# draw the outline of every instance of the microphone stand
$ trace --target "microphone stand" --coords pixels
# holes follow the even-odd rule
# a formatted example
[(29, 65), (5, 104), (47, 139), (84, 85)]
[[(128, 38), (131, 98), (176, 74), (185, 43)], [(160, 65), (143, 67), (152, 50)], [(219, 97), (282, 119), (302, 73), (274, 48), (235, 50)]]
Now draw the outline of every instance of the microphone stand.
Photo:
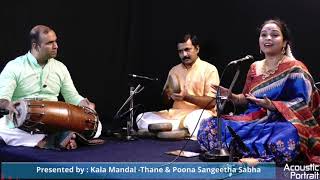
[(130, 102), (130, 106), (129, 109), (130, 113), (130, 117), (128, 121), (127, 119), (126, 133), (127, 132), (126, 136), (126, 140), (134, 140), (136, 139), (132, 136), (135, 134), (135, 131), (133, 127), (134, 121), (134, 114), (133, 110), (134, 106), (134, 101), (133, 99), (134, 95), (139, 93), (145, 88), (139, 84), (135, 87), (131, 85), (130, 86), (129, 91), (130, 89), (129, 96), (122, 106), (120, 108), (114, 117), (120, 117), (119, 115), (121, 111), (124, 107), (126, 105)]
[[(217, 89), (216, 100), (217, 111), (218, 137), (218, 147), (216, 148), (211, 152), (205, 152), (202, 156), (201, 158), (205, 161), (225, 162), (229, 162), (232, 160), (229, 151), (224, 146), (223, 148), (222, 135), (222, 125), (221, 114), (225, 106), (226, 102), (226, 99), (221, 105), (221, 101), (223, 97), (221, 95), (221, 90), (220, 85)], [(237, 79), (240, 73), (240, 67), (237, 63), (237, 70), (232, 82), (228, 90), (227, 99), (230, 95)]]

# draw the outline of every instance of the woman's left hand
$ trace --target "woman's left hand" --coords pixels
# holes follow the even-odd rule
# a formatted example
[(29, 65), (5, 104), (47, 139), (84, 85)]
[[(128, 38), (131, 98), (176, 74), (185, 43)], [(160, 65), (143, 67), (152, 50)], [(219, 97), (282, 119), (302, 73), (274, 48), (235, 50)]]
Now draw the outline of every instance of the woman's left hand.
[(265, 96), (264, 97), (263, 99), (257, 98), (251, 94), (246, 94), (245, 97), (246, 95), (246, 99), (252, 102), (253, 102), (258, 105), (270, 110), (276, 110), (276, 109), (271, 100)]

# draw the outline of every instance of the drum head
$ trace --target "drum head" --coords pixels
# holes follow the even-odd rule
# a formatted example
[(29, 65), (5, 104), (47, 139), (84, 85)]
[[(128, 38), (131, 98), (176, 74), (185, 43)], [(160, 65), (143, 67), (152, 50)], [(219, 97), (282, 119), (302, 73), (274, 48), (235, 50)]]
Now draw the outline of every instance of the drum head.
[(159, 132), (158, 131), (157, 136), (159, 139), (168, 140), (181, 140), (186, 139), (184, 138), (188, 136), (188, 131), (183, 129), (184, 130), (175, 130), (171, 131)]
[(28, 114), (28, 106), (27, 101), (19, 101), (14, 104), (17, 104), (16, 109), (17, 110), (19, 114), (14, 114), (13, 116), (13, 120), (15, 127), (19, 127), (24, 123), (26, 119), (29, 119)]
[(171, 131), (172, 129), (172, 124), (170, 123), (155, 123), (153, 124), (149, 124), (148, 126), (148, 130), (153, 133), (161, 132), (166, 131)]

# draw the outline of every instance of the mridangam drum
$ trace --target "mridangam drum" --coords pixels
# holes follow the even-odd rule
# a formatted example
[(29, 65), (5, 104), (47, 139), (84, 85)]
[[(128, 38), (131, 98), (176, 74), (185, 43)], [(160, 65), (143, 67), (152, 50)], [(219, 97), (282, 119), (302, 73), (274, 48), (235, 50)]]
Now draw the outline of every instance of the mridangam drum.
[(70, 130), (83, 134), (87, 139), (94, 137), (98, 127), (99, 119), (97, 113), (93, 110), (89, 108), (85, 107), (77, 106), (63, 102), (57, 101), (50, 101), (28, 100), (24, 100), (17, 102), (16, 108), (20, 115), (14, 115), (13, 121), (16, 127), (29, 132), (34, 133), (50, 133), (55, 132), (61, 130)]

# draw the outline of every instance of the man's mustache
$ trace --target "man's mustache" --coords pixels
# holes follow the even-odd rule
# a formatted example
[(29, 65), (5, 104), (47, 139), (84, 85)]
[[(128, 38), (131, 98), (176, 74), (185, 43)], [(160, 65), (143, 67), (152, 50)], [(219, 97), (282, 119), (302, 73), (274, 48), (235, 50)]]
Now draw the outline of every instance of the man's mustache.
[(182, 60), (190, 59), (190, 57), (183, 57)]

